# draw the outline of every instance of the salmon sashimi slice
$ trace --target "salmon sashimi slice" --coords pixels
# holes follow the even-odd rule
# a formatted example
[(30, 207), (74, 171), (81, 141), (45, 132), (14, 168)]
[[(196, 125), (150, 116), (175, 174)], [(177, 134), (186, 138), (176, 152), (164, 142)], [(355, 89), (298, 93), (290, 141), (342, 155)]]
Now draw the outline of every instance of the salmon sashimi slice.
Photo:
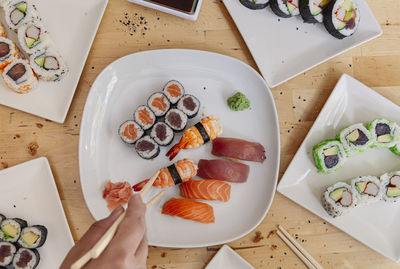
[(163, 206), (162, 210), (162, 214), (179, 217), (185, 219), (207, 224), (210, 223), (214, 223), (215, 219), (213, 209), (210, 205), (192, 200), (188, 199), (182, 199), (172, 198), (166, 202)]
[(193, 180), (185, 182), (180, 185), (180, 195), (185, 198), (205, 200), (214, 200), (226, 202), (230, 199), (231, 186), (223, 181), (209, 179), (211, 180)]
[(158, 97), (154, 98), (152, 102), (152, 106), (156, 107), (157, 108), (162, 111), (165, 111), (167, 109), (168, 105), (165, 100), (165, 97)]
[(181, 89), (180, 89), (179, 85), (175, 84), (172, 84), (168, 86), (167, 90), (169, 94), (173, 97), (178, 97), (182, 95)]
[(266, 158), (266, 152), (264, 147), (260, 143), (250, 142), (245, 140), (233, 138), (216, 138), (213, 142), (212, 154), (216, 156), (247, 161), (250, 161), (263, 163)]
[(111, 181), (107, 181), (107, 182), (104, 187), (103, 194), (103, 198), (107, 201), (107, 205), (110, 211), (112, 211), (119, 205), (123, 205), (127, 204), (130, 198), (133, 194), (132, 188), (128, 182), (122, 182), (112, 183)]
[(204, 179), (216, 179), (235, 183), (239, 183), (246, 182), (250, 171), (250, 169), (248, 165), (242, 163), (225, 160), (218, 159), (214, 160), (205, 160), (201, 159), (198, 164), (198, 169), (197, 176)]

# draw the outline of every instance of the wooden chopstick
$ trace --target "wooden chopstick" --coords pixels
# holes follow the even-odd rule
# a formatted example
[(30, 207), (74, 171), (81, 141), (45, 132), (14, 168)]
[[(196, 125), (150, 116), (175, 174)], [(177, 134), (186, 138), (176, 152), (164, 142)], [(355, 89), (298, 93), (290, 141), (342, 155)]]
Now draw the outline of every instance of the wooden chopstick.
[[(98, 258), (111, 241), (115, 234), (120, 224), (126, 215), (126, 211), (124, 211), (112, 225), (95, 245), (95, 246), (79, 259), (71, 266), (71, 269), (80, 269), (88, 262), (92, 259)], [(160, 171), (156, 171), (158, 172), (148, 181), (140, 193), (140, 197), (141, 195), (142, 199), (149, 190), (159, 175)], [(161, 198), (165, 193), (165, 191), (162, 191), (154, 197), (146, 204), (148, 208)]]
[(306, 250), (291, 236), (290, 235), (281, 225), (278, 225), (278, 229), (277, 234), (301, 260), (305, 263), (308, 268), (313, 269), (323, 269), (323, 268)]

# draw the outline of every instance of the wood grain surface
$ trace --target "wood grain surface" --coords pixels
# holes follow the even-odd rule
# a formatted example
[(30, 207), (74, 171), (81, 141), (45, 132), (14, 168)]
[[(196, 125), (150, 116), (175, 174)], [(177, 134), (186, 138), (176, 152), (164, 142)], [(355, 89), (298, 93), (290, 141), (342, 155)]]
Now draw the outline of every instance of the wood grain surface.
[[(136, 5), (129, 3), (125, 0), (110, 0), (88, 59), (68, 115), (64, 124), (58, 124), (0, 105), (0, 169), (15, 165), (40, 156), (45, 156), (49, 159), (66, 214), (75, 240), (80, 238), (94, 221), (87, 208), (81, 191), (78, 166), (78, 145), (81, 117), (88, 92), (97, 75), (109, 64), (116, 59), (131, 53), (145, 50), (169, 48), (181, 48), (207, 50), (231, 56), (241, 60), (256, 68), (254, 61), (223, 3), (218, 0), (204, 0), (198, 21), (192, 22)], [(281, 135), (281, 158), (280, 177), (282, 176), (332, 90), (342, 73), (347, 73), (396, 103), (400, 105), (400, 0), (367, 0), (383, 30), (383, 35), (379, 38), (335, 58), (271, 90), (276, 102), (280, 121)], [(270, 210), (262, 224), (247, 236), (229, 244), (233, 248), (256, 268), (305, 268), (303, 264), (285, 244), (274, 233), (277, 224), (281, 224), (326, 268), (395, 268), (396, 264), (360, 243), (281, 195), (277, 194)], [(196, 269), (204, 268), (220, 247), (189, 249), (170, 249), (150, 247), (148, 262), (148, 268), (171, 269), (191, 268)], [(255, 240), (257, 231), (261, 233), (260, 241)]]

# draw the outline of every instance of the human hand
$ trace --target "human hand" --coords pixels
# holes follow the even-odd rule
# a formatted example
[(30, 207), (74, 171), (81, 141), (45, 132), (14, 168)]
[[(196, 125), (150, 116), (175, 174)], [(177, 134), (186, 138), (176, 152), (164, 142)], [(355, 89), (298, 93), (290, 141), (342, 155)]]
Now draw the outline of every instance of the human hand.
[[(125, 217), (122, 221), (117, 230), (114, 237), (110, 243), (99, 257), (88, 262), (83, 268), (88, 269), (96, 268), (97, 269), (107, 269), (111, 268), (120, 269), (145, 269), (148, 250), (148, 246), (146, 234), (145, 218), (146, 206), (139, 195), (133, 195), (129, 202)], [(108, 217), (93, 224), (81, 239), (69, 252), (60, 268), (61, 269), (70, 269), (72, 264), (81, 257), (93, 247), (115, 221), (124, 211), (123, 207), (119, 206)]]

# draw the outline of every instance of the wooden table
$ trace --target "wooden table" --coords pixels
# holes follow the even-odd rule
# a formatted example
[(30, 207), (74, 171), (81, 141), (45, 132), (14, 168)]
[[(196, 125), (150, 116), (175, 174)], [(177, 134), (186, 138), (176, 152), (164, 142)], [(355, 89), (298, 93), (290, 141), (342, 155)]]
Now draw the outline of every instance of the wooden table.
[[(78, 165), (78, 146), (80, 122), (84, 105), (90, 88), (96, 77), (109, 63), (125, 55), (144, 50), (170, 48), (181, 48), (205, 50), (233, 56), (256, 68), (255, 63), (229, 14), (220, 0), (205, 0), (197, 23), (188, 21), (129, 3), (125, 0), (110, 0), (110, 1), (84, 70), (67, 118), (64, 124), (57, 124), (4, 106), (0, 106), (0, 170), (40, 156), (45, 156), (49, 159), (68, 220), (75, 240), (79, 239), (94, 221), (89, 212), (84, 201), (80, 185)], [(377, 39), (331, 60), (307, 72), (272, 90), (279, 114), (281, 133), (281, 157), (280, 178), (284, 172), (342, 73), (349, 74), (400, 105), (400, 0), (383, 0), (379, 1), (367, 0), (383, 29), (383, 35)], [(397, 265), (360, 243), (281, 195), (277, 194), (268, 215), (259, 227), (247, 236), (229, 244), (233, 248), (256, 268), (305, 268), (303, 264), (294, 254), (273, 232), (277, 224), (283, 224), (295, 238), (326, 268), (393, 268)], [(151, 247), (149, 253), (148, 268), (204, 268), (219, 248), (217, 247), (190, 249), (168, 249)], [(33, 142), (39, 146), (36, 154), (27, 148)], [(263, 239), (256, 243), (254, 241), (256, 231), (261, 231)]]

